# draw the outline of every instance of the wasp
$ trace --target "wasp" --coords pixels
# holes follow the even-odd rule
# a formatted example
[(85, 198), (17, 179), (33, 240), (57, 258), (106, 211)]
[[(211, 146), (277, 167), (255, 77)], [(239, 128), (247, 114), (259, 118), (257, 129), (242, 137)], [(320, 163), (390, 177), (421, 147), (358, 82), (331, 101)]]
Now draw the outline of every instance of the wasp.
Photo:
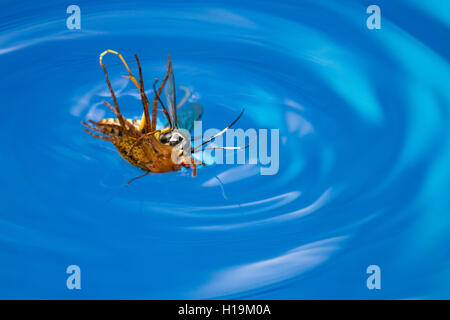
[[(204, 148), (206, 144), (216, 139), (237, 122), (243, 114), (244, 109), (230, 125), (209, 139), (194, 148), (190, 148), (191, 140), (189, 133), (193, 127), (194, 121), (198, 121), (202, 117), (203, 109), (198, 103), (186, 104), (190, 95), (189, 88), (179, 87), (185, 91), (184, 97), (177, 105), (175, 91), (175, 82), (172, 62), (169, 54), (168, 56), (167, 71), (161, 83), (157, 89), (158, 77), (153, 84), (153, 92), (155, 96), (151, 107), (145, 91), (141, 65), (137, 54), (135, 58), (139, 74), (139, 82), (135, 77), (122, 55), (114, 50), (107, 50), (100, 54), (100, 63), (115, 107), (106, 101), (102, 101), (114, 114), (116, 118), (106, 118), (99, 121), (88, 120), (80, 122), (85, 126), (84, 131), (93, 137), (111, 142), (115, 146), (121, 157), (131, 164), (146, 172), (128, 181), (127, 186), (133, 181), (152, 173), (162, 173), (181, 170), (182, 167), (192, 169), (192, 177), (196, 176), (197, 166), (206, 164), (194, 158), (192, 154), (209, 149), (242, 149), (248, 147), (226, 147)], [(121, 112), (104, 63), (103, 58), (108, 52), (118, 56), (128, 71), (128, 76), (123, 76), (131, 80), (139, 91), (143, 108), (143, 112), (140, 120), (133, 120), (124, 117)], [(157, 129), (157, 111), (162, 111), (168, 123), (161, 129)], [(160, 97), (164, 91), (167, 108)]]

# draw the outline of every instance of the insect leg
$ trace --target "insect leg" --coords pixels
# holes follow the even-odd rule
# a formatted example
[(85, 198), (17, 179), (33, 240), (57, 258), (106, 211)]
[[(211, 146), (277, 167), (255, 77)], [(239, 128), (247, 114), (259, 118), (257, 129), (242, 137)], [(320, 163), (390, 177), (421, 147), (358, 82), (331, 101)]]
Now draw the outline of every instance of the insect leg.
[[(92, 136), (98, 138), (109, 141), (113, 143), (117, 142), (117, 137), (114, 135), (106, 131), (101, 128), (97, 128), (90, 125), (83, 121), (81, 123), (85, 126), (84, 131), (88, 133)], [(95, 132), (102, 134), (106, 136), (101, 136), (93, 133), (88, 130), (89, 129)]]
[(93, 137), (112, 142), (114, 142), (114, 140), (110, 138), (103, 136), (98, 135), (91, 132), (88, 129), (84, 128), (83, 129), (84, 131)]
[[(115, 51), (109, 49), (100, 54), (100, 64), (103, 68), (103, 64), (102, 62), (103, 56), (107, 54), (107, 53), (111, 53), (115, 54), (120, 58), (127, 70), (129, 74), (129, 76), (123, 76), (126, 78), (131, 80), (140, 91), (141, 91), (141, 86), (137, 80), (132, 73), (130, 69), (125, 60), (121, 54)], [(141, 118), (141, 124), (139, 128), (140, 131), (144, 130), (145, 126), (146, 126), (147, 120), (145, 119), (149, 119), (148, 114), (147, 112), (147, 116), (146, 118), (145, 108), (145, 104), (144, 106), (144, 111)], [(145, 101), (143, 98), (142, 100), (144, 105), (146, 99), (147, 103), (147, 107), (148, 105), (148, 100), (146, 96)], [(138, 63), (139, 68), (140, 68), (139, 64), (139, 60)], [(142, 97), (142, 92), (141, 94), (141, 99)], [(145, 96), (145, 91), (144, 94)]]
[[(141, 136), (141, 133), (126, 119), (123, 116), (120, 112), (120, 109), (119, 112), (107, 102), (103, 100), (103, 102), (108, 108), (112, 110), (118, 119), (119, 119), (120, 127), (123, 128), (124, 133), (129, 133), (132, 137), (137, 137)], [(111, 125), (103, 124), (102, 125), (109, 126)]]
[(113, 89), (112, 88), (106, 69), (106, 68), (103, 64), (101, 65), (104, 71), (105, 76), (107, 84), (114, 102), (115, 107), (115, 111), (114, 112), (118, 118), (120, 123), (124, 130), (127, 130), (125, 126), (125, 122), (123, 117), (121, 114), (116, 97)]
[[(143, 138), (151, 135), (156, 133), (157, 132), (161, 130), (156, 130), (158, 131), (153, 131), (145, 134), (136, 139), (136, 140), (131, 147), (127, 153), (127, 155), (130, 155), (134, 148), (141, 142)], [(156, 149), (155, 151), (157, 151)], [(153, 145), (152, 146), (153, 148)]]
[(131, 183), (132, 182), (140, 178), (144, 177), (150, 173), (150, 171), (147, 171), (147, 172), (139, 176), (135, 177), (131, 179), (127, 182), (127, 187), (129, 187)]
[(137, 55), (135, 55), (135, 58), (138, 66), (139, 74), (139, 82), (140, 86), (137, 88), (139, 88), (143, 105), (144, 113), (145, 123), (144, 127), (146, 132), (150, 131), (151, 126), (150, 122), (149, 113), (149, 102), (145, 93), (143, 79), (142, 71), (141, 67), (140, 62)]
[(125, 60), (121, 54), (113, 50), (107, 49), (109, 50), (107, 50), (100, 54), (99, 61), (100, 61), (100, 65), (103, 66), (102, 60), (104, 55), (105, 55), (108, 53), (112, 53), (118, 56), (121, 60), (125, 66), (129, 74), (129, 77), (126, 78), (128, 78), (135, 84), (138, 89), (140, 89), (139, 83), (138, 82), (132, 73)]
[[(114, 132), (116, 135), (113, 136), (116, 136), (119, 133), (121, 133), (121, 129), (122, 129), (120, 125), (107, 123), (96, 122), (91, 120), (88, 121), (93, 124), (99, 128), (105, 131), (109, 134), (113, 134), (110, 132)], [(112, 131), (107, 130), (106, 128), (112, 129), (110, 130)]]
[(191, 157), (190, 160), (191, 158), (192, 172), (192, 177), (195, 177), (196, 175), (197, 169), (194, 158)]
[(168, 57), (168, 65), (166, 74), (159, 88), (158, 92), (155, 92), (155, 96), (156, 95), (153, 102), (152, 119), (152, 130), (153, 132), (156, 128), (157, 107), (158, 102), (164, 86), (169, 76), (170, 71), (172, 66), (170, 55)]
[[(157, 95), (158, 100), (163, 108), (163, 112), (165, 115), (168, 121), (170, 127), (172, 127), (172, 125), (170, 117), (167, 110), (165, 106), (161, 100), (159, 95)], [(157, 92), (156, 87), (156, 85), (158, 81), (158, 79), (156, 78), (153, 84), (153, 88), (154, 92)]]
[[(94, 127), (83, 121), (81, 121), (82, 124), (89, 129), (95, 132), (103, 134), (110, 138), (115, 139), (116, 137), (116, 136), (99, 127)], [(89, 121), (96, 125), (98, 125), (95, 122), (91, 121)]]
[(190, 163), (182, 163), (183, 166), (187, 168), (192, 168), (192, 176), (195, 177), (197, 172), (197, 165), (200, 164), (204, 166), (206, 166), (207, 165), (203, 162), (198, 160), (193, 157), (189, 157)]

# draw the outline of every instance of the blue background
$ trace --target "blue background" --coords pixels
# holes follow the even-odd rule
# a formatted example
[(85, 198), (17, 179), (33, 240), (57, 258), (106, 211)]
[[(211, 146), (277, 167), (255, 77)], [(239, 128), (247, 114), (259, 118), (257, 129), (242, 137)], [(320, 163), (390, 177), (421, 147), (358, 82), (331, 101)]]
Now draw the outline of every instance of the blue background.
[[(449, 1), (249, 1), (142, 1), (48, 2), (4, 1), (0, 3), (1, 192), (0, 223), (0, 298), (125, 298), (182, 299), (201, 298), (306, 299), (316, 298), (423, 299), (450, 298), (450, 164), (450, 74)], [(173, 57), (176, 82), (192, 88), (192, 100), (204, 105), (203, 129), (225, 127), (245, 106), (246, 112), (237, 125), (241, 128), (280, 129), (279, 174), (260, 176), (260, 165), (213, 165), (200, 168), (195, 179), (186, 171), (150, 175), (125, 188), (126, 181), (141, 172), (124, 161), (109, 143), (92, 138), (82, 131), (81, 120), (112, 116), (100, 101), (110, 98), (98, 60), (99, 53), (109, 48), (121, 52), (135, 71), (134, 53), (139, 54), (147, 84), (164, 74), (167, 53)], [(141, 110), (136, 88), (120, 75), (127, 74), (116, 56), (104, 57), (124, 115), (139, 118)], [(66, 7), (72, 3), (81, 7), (81, 30), (66, 29)], [(66, 289), (66, 267), (73, 264), (81, 267), (81, 290)], [(368, 30), (366, 9), (369, 4), (381, 6), (381, 30)], [(381, 290), (368, 290), (366, 269), (370, 264), (381, 267)]]

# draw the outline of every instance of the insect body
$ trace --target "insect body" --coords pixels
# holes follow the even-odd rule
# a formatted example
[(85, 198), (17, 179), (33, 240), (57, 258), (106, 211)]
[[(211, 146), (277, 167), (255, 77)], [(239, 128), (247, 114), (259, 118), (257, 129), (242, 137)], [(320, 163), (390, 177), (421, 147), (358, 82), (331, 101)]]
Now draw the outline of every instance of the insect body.
[[(191, 150), (190, 146), (191, 142), (189, 136), (185, 133), (192, 129), (193, 122), (201, 118), (203, 108), (198, 104), (184, 105), (190, 94), (188, 89), (180, 87), (186, 91), (186, 95), (178, 105), (176, 104), (175, 91), (175, 86), (172, 63), (169, 55), (166, 75), (157, 90), (156, 86), (158, 79), (153, 83), (153, 87), (155, 95), (151, 109), (151, 118), (149, 102), (145, 92), (141, 67), (137, 54), (135, 57), (139, 72), (139, 82), (134, 76), (120, 53), (108, 49), (100, 55), (100, 64), (103, 69), (108, 87), (114, 103), (114, 107), (104, 100), (105, 105), (113, 111), (116, 117), (104, 119), (97, 122), (91, 120), (87, 123), (82, 121), (85, 131), (94, 137), (112, 142), (122, 157), (131, 164), (144, 170), (144, 174), (130, 180), (128, 184), (132, 181), (151, 173), (160, 173), (179, 170), (183, 167), (192, 169), (192, 175), (196, 176), (196, 166), (203, 163), (193, 158), (192, 154), (202, 151), (198, 148), (210, 142), (223, 133), (237, 121), (242, 116), (243, 110), (235, 121), (226, 128), (210, 139), (204, 142), (199, 146)], [(124, 64), (129, 74), (126, 78), (130, 79), (139, 90), (143, 107), (143, 113), (140, 120), (127, 119), (122, 115), (114, 92), (111, 85), (105, 66), (102, 62), (103, 56), (108, 53), (117, 54)], [(158, 105), (160, 105), (168, 123), (167, 127), (157, 130), (157, 117)], [(163, 89), (168, 109), (160, 99)], [(241, 149), (246, 147), (230, 147), (234, 149)], [(178, 108), (181, 116), (177, 116)]]

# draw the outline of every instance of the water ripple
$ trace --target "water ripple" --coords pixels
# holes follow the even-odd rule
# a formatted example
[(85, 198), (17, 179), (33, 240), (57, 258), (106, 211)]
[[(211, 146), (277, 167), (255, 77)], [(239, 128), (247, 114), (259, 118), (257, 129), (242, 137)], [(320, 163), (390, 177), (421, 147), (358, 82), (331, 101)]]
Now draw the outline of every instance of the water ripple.
[[(387, 271), (383, 282), (389, 288), (376, 297), (448, 297), (448, 263), (449, 219), (450, 107), (448, 45), (432, 36), (435, 27), (448, 31), (447, 5), (436, 1), (426, 8), (417, 1), (401, 1), (398, 8), (382, 0), (382, 30), (367, 30), (365, 8), (359, 1), (321, 1), (254, 3), (234, 2), (152, 4), (130, 1), (126, 5), (114, 2), (82, 3), (82, 31), (65, 30), (65, 15), (55, 3), (30, 5), (26, 18), (17, 4), (0, 24), (1, 93), (8, 120), (0, 128), (4, 142), (0, 158), (5, 171), (1, 179), (6, 188), (2, 195), (6, 200), (0, 219), (0, 258), (9, 276), (0, 275), (8, 293), (0, 291), (0, 297), (65, 297), (69, 294), (60, 284), (59, 272), (69, 264), (80, 263), (90, 277), (89, 289), (80, 293), (83, 298), (171, 298), (264, 297), (268, 289), (272, 298), (323, 297), (373, 298), (373, 292), (364, 289), (367, 265), (377, 264)], [(188, 171), (151, 175), (126, 188), (124, 183), (141, 172), (121, 159), (112, 145), (92, 139), (81, 130), (80, 121), (113, 116), (101, 102), (110, 98), (97, 57), (104, 49), (116, 49), (122, 53), (135, 71), (134, 53), (139, 54), (146, 84), (164, 74), (167, 53), (172, 55), (177, 83), (193, 89), (190, 100), (204, 106), (203, 128), (224, 128), (243, 108), (247, 111), (238, 123), (239, 128), (280, 129), (279, 173), (273, 176), (260, 176), (261, 164), (202, 166), (194, 179)], [(140, 97), (116, 56), (104, 58), (120, 105), (127, 117), (138, 118), (141, 114)], [(402, 16), (418, 18), (407, 21), (399, 18), (397, 9), (402, 8)], [(39, 270), (40, 277), (29, 276)]]

